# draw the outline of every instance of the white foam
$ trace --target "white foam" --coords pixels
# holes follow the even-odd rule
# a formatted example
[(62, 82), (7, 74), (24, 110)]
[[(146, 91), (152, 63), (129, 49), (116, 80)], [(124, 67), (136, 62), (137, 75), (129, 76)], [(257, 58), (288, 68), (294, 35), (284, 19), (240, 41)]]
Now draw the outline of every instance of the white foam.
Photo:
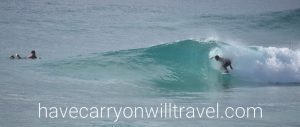
[(232, 64), (234, 69), (232, 72), (235, 76), (247, 80), (255, 81), (268, 82), (286, 83), (291, 82), (300, 82), (300, 50), (292, 50), (288, 48), (266, 47), (256, 47), (234, 46), (230, 46), (224, 45), (220, 47), (222, 48), (218, 48), (211, 50), (210, 55), (218, 54), (225, 57), (232, 59)]

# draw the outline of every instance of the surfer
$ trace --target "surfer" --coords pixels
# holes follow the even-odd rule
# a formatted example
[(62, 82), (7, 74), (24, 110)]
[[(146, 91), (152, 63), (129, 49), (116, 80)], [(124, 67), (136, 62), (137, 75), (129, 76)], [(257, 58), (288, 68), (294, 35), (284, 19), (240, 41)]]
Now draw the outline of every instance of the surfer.
[(225, 58), (221, 57), (217, 55), (213, 57), (210, 57), (212, 58), (210, 59), (215, 58), (215, 60), (220, 62), (222, 65), (222, 67), (225, 71), (225, 73), (229, 73), (228, 68), (227, 70), (228, 65), (231, 69), (232, 71), (233, 69), (233, 68), (231, 64), (231, 60), (227, 58)]
[(36, 59), (37, 58), (35, 50), (32, 50), (30, 55), (27, 57), (30, 59)]
[(16, 59), (14, 58), (21, 59), (20, 55), (16, 53), (15, 55), (11, 55), (10, 58), (11, 59)]
[[(27, 58), (32, 59), (36, 59), (37, 58), (35, 50), (32, 50), (31, 53)], [(16, 59), (14, 58), (21, 59), (25, 58), (26, 59), (24, 56), (23, 58), (17, 53), (14, 55), (12, 55), (8, 58), (12, 59)]]

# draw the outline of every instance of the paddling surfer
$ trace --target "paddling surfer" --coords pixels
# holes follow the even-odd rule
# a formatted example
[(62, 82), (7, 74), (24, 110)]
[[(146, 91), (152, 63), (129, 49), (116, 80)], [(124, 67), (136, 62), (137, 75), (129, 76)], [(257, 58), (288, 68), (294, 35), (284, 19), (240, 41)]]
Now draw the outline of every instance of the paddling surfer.
[[(31, 59), (37, 59), (37, 58), (35, 50), (33, 50), (29, 53), (31, 54), (26, 58)], [(17, 53), (14, 55), (12, 55), (8, 58), (13, 59), (22, 59), (27, 57), (23, 57), (23, 58)]]

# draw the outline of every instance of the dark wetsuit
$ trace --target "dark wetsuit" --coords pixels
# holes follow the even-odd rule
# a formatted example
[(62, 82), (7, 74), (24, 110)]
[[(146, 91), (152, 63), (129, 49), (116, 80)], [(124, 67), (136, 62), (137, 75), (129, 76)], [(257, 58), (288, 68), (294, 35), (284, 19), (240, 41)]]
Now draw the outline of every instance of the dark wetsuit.
[(33, 59), (36, 59), (38, 57), (34, 54), (32, 54), (32, 55), (27, 58)]
[(38, 57), (34, 56), (31, 56), (27, 58), (33, 59), (36, 59)]
[(223, 58), (219, 58), (218, 62), (219, 60), (222, 64), (223, 69), (225, 69), (226, 73), (228, 73), (227, 66), (231, 66), (230, 67), (232, 70), (231, 61), (230, 59)]

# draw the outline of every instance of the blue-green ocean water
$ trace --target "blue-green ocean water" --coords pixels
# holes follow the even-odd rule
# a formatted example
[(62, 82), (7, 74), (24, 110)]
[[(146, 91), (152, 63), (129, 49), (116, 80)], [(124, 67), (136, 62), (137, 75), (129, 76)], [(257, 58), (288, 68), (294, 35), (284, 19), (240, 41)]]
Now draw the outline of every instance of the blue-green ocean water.
[[(300, 78), (300, 52), (299, 48), (300, 32), (300, 2), (296, 0), (281, 1), (277, 0), (255, 1), (215, 1), (201, 0), (149, 1), (119, 0), (105, 1), (92, 0), (86, 1), (75, 0), (71, 1), (39, 1), (27, 0), (23, 1), (9, 0), (1, 0), (0, 6), (0, 127), (67, 126), (109, 126), (132, 127), (151, 126), (155, 127), (208, 126), (222, 126), (226, 127), (239, 126), (300, 126), (299, 118), (300, 110), (299, 88)], [(38, 119), (38, 103), (53, 106), (144, 106), (148, 107), (168, 103), (191, 106), (215, 105), (217, 102), (224, 107), (229, 106), (259, 106), (263, 108), (263, 119), (122, 119), (116, 123), (111, 119)], [(217, 54), (231, 59), (234, 70), (230, 70), (231, 75), (223, 75), (219, 63), (209, 58)], [(11, 60), (7, 58), (12, 54), (18, 53), (25, 58), (32, 49), (36, 50), (40, 59), (34, 60), (25, 59), (21, 60)]]

